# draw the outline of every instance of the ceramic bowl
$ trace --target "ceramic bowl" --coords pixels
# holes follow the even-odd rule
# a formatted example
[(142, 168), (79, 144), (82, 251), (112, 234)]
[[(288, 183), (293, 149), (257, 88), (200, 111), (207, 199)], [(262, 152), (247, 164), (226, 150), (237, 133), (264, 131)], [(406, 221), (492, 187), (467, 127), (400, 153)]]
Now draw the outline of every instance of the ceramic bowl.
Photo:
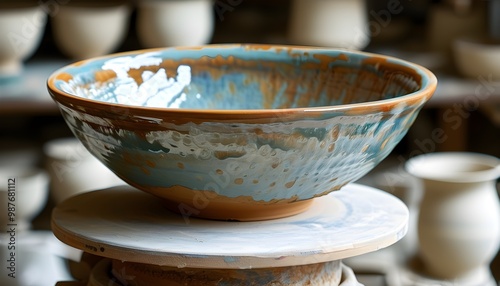
[(17, 76), (22, 72), (23, 62), (35, 52), (41, 41), (48, 17), (40, 6), (32, 3), (26, 3), (22, 1), (2, 1), (0, 4), (0, 78), (13, 77)]
[(203, 45), (211, 41), (215, 23), (214, 18), (214, 3), (210, 0), (171, 0), (167, 1), (147, 0), (138, 1), (136, 26), (138, 33), (138, 39), (144, 48), (153, 48), (186, 45)]
[(333, 1), (315, 0), (292, 0), (290, 6), (290, 18), (288, 30), (288, 37), (291, 43), (302, 45), (308, 45), (354, 49), (359, 50), (365, 48), (370, 41), (371, 34), (367, 10), (367, 1), (363, 0), (337, 0)]
[(51, 197), (57, 205), (68, 198), (81, 193), (125, 184), (121, 180), (98, 160), (88, 152), (78, 139), (70, 137), (64, 138), (54, 139), (45, 143), (43, 147), (45, 158), (45, 167), (50, 177), (50, 189)]
[(126, 0), (98, 1), (79, 1), (73, 0), (64, 5), (60, 5), (58, 12), (51, 18), (52, 22), (54, 38), (57, 45), (62, 52), (69, 57), (76, 59), (83, 59), (91, 57), (100, 56), (112, 52), (118, 48), (126, 36), (128, 29), (128, 24), (130, 8)]
[(49, 92), (58, 105), (68, 125), (90, 152), (130, 185), (165, 199), (167, 207), (184, 215), (218, 219), (253, 220), (276, 218), (299, 213), (308, 207), (312, 199), (329, 193), (363, 176), (387, 156), (408, 130), (423, 105), (432, 95), (437, 83), (435, 76), (426, 69), (411, 63), (385, 56), (344, 50), (282, 46), (246, 45), (209, 45), (198, 47), (182, 47), (128, 52), (79, 62), (62, 68), (51, 75), (48, 81)]

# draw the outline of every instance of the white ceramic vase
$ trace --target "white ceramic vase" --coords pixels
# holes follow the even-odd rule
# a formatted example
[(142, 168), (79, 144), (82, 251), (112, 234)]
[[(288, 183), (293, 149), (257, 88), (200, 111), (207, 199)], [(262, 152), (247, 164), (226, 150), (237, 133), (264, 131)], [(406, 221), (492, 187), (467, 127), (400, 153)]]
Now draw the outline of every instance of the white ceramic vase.
[(407, 171), (421, 180), (424, 193), (421, 203), (418, 221), (419, 255), (425, 266), (427, 274), (436, 278), (455, 281), (461, 285), (484, 285), (490, 278), (489, 264), (497, 253), (500, 241), (500, 207), (495, 182), (500, 175), (500, 160), (494, 157), (476, 153), (447, 152), (428, 154), (416, 157), (408, 161), (406, 165)]
[(144, 47), (149, 48), (153, 48), (173, 46), (190, 46), (207, 44), (211, 39), (214, 27), (214, 22), (213, 1), (209, 0), (169, 0), (165, 1), (153, 0), (143, 0), (138, 2), (137, 30), (139, 40)]
[(365, 0), (293, 0), (291, 3), (291, 10), (288, 34), (291, 44), (322, 46), (340, 48), (357, 49), (361, 49), (367, 46), (370, 40), (370, 33), (368, 27), (368, 15)]

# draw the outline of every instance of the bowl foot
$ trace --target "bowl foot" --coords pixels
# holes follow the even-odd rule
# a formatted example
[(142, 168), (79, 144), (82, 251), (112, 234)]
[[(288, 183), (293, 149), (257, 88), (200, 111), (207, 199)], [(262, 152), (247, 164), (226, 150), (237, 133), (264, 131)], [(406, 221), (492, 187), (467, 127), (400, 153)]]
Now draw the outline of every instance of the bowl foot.
[(179, 202), (167, 200), (165, 202), (166, 207), (171, 211), (181, 214), (183, 216), (200, 218), (205, 219), (232, 221), (258, 221), (282, 218), (298, 214), (307, 210), (314, 199), (299, 201), (288, 203), (281, 203), (245, 204), (234, 203), (230, 204), (221, 204), (216, 202), (212, 202), (211, 205), (204, 208), (198, 208), (192, 204), (187, 204), (183, 202)]
[[(182, 187), (172, 187), (172, 188), (157, 190), (147, 190), (148, 192), (158, 196), (161, 194), (164, 199), (165, 205), (169, 210), (180, 214), (187, 220), (191, 217), (216, 220), (235, 221), (258, 221), (282, 218), (298, 214), (307, 210), (312, 203), (313, 199), (303, 200), (289, 199), (265, 201), (256, 201), (249, 197), (243, 196), (232, 198), (219, 195), (212, 191), (202, 191), (192, 190)], [(168, 193), (168, 198), (164, 198), (166, 193)]]

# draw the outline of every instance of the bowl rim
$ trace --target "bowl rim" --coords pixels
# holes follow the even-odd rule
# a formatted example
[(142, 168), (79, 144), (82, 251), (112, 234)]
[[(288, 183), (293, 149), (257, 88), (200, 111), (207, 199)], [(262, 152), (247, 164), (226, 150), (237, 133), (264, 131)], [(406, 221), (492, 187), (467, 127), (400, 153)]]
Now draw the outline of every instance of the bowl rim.
[[(291, 45), (259, 44), (208, 44), (195, 46), (178, 46), (136, 50), (109, 54), (78, 61), (64, 66), (53, 72), (46, 82), (49, 93), (56, 103), (68, 106), (78, 105), (101, 110), (111, 109), (116, 110), (122, 109), (132, 111), (140, 115), (146, 115), (152, 113), (171, 113), (179, 115), (198, 115), (203, 114), (211, 116), (218, 115), (231, 115), (241, 117), (264, 117), (269, 114), (282, 115), (297, 113), (306, 113), (312, 116), (317, 116), (325, 112), (347, 112), (351, 110), (360, 114), (383, 110), (389, 110), (402, 103), (415, 104), (422, 104), (430, 99), (437, 87), (437, 77), (429, 69), (417, 64), (391, 56), (349, 49)], [(421, 78), (421, 85), (419, 89), (413, 92), (392, 98), (366, 102), (335, 105), (330, 105), (311, 107), (299, 107), (275, 109), (202, 109), (159, 107), (137, 106), (118, 103), (113, 103), (85, 98), (65, 92), (55, 86), (56, 78), (67, 68), (80, 66), (93, 61), (131, 55), (170, 50), (201, 50), (206, 48), (213, 49), (231, 49), (244, 48), (257, 51), (264, 50), (280, 49), (289, 51), (314, 52), (321, 53), (336, 52), (359, 56), (365, 59), (375, 58), (389, 64), (403, 67), (417, 73)], [(360, 113), (360, 110), (366, 111)]]

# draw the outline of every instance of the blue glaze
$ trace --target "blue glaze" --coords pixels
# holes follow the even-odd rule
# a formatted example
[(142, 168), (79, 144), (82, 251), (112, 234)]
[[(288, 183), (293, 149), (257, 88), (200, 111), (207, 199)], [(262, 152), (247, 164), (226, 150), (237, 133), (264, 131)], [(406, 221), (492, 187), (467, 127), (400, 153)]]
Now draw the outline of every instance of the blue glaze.
[[(360, 66), (383, 82), (383, 71), (379, 71), (376, 66), (361, 65), (366, 55), (334, 50), (308, 51), (307, 55), (299, 50), (292, 52), (279, 52), (275, 49), (249, 51), (244, 47), (231, 46), (230, 48), (208, 48), (200, 50), (186, 50), (168, 49), (146, 53), (139, 52), (126, 54), (110, 60), (105, 58), (85, 62), (77, 66), (70, 66), (57, 71), (73, 75), (73, 79), (68, 83), (58, 79), (54, 83), (56, 87), (66, 92), (99, 101), (116, 103), (131, 104), (116, 98), (117, 88), (135, 81), (131, 78), (118, 77), (102, 85), (92, 85), (96, 80), (93, 73), (100, 70), (133, 69), (153, 63), (158, 64), (163, 59), (179, 60), (221, 57), (227, 59), (231, 56), (240, 60), (255, 60), (257, 66), (246, 68), (244, 72), (226, 64), (220, 66), (215, 69), (223, 74), (214, 76), (203, 66), (191, 66), (191, 81), (174, 94), (179, 99), (183, 93), (187, 96), (181, 104), (173, 104), (173, 100), (141, 101), (132, 105), (142, 106), (183, 108), (192, 109), (265, 109), (330, 106), (352, 103), (366, 102), (366, 96), (356, 101), (345, 102), (345, 90), (338, 90), (342, 94), (336, 97), (328, 96), (329, 91), (338, 87), (340, 81), (331, 86), (320, 80), (320, 76), (324, 76), (339, 68), (347, 69), (350, 74), (345, 75), (343, 80), (354, 85), (358, 80)], [(386, 92), (370, 100), (389, 99), (417, 90), (419, 83), (410, 81), (406, 87), (394, 82), (385, 87)], [(348, 61), (337, 60), (328, 64), (330, 70), (303, 69), (304, 63), (321, 63), (314, 55), (336, 57), (347, 55)], [(269, 106), (264, 103), (263, 85), (273, 97)], [(292, 91), (294, 100), (290, 101), (290, 95), (286, 91), (292, 84), (297, 85)], [(312, 93), (320, 93), (316, 96), (307, 95), (310, 99), (300, 103), (305, 94)], [(262, 66), (267, 62), (273, 62), (278, 65), (274, 67)], [(93, 92), (89, 93), (78, 89), (89, 90), (88, 83)], [(126, 88), (132, 92), (129, 97), (133, 97), (133, 89)], [(154, 91), (147, 96), (154, 97)], [(120, 62), (120, 65), (110, 63)], [(175, 71), (167, 70), (170, 74)], [(148, 70), (156, 70), (148, 68), (143, 69)], [(406, 75), (406, 80), (411, 79)]]
[(224, 262), (229, 263), (233, 263), (238, 261), (240, 259), (237, 257), (224, 257)]
[[(400, 60), (387, 58), (387, 62), (398, 65), (401, 69), (362, 64), (373, 55), (342, 50), (320, 49), (250, 49), (246, 46), (211, 46), (198, 50), (181, 50), (173, 48), (146, 52), (141, 51), (91, 60), (59, 70), (49, 81), (52, 95), (60, 104), (62, 113), (72, 131), (97, 158), (128, 183), (146, 190), (153, 188), (162, 190), (158, 195), (167, 197), (172, 188), (178, 186), (197, 191), (208, 190), (227, 198), (247, 197), (257, 201), (268, 202), (273, 200), (292, 199), (303, 200), (326, 194), (362, 177), (387, 156), (404, 136), (435, 87), (435, 78), (425, 69)], [(188, 60), (217, 59), (238, 59), (241, 65), (252, 59), (251, 65), (244, 69), (229, 61), (207, 69), (207, 63), (195, 64)], [(185, 61), (172, 66), (158, 66), (164, 59)], [(112, 75), (106, 82), (96, 82), (96, 72), (103, 79), (103, 69)], [(314, 55), (341, 57), (335, 61), (323, 62)], [(132, 78), (128, 71), (140, 69), (139, 77)], [(73, 102), (69, 105), (63, 92), (70, 93)], [(110, 108), (104, 102), (121, 103)], [(72, 75), (70, 80), (67, 76), (56, 77), (60, 73)], [(324, 63), (329, 69), (319, 68)], [(263, 109), (270, 109), (262, 116)], [(149, 107), (169, 107), (163, 109)], [(282, 110), (277, 109), (304, 107)]]

